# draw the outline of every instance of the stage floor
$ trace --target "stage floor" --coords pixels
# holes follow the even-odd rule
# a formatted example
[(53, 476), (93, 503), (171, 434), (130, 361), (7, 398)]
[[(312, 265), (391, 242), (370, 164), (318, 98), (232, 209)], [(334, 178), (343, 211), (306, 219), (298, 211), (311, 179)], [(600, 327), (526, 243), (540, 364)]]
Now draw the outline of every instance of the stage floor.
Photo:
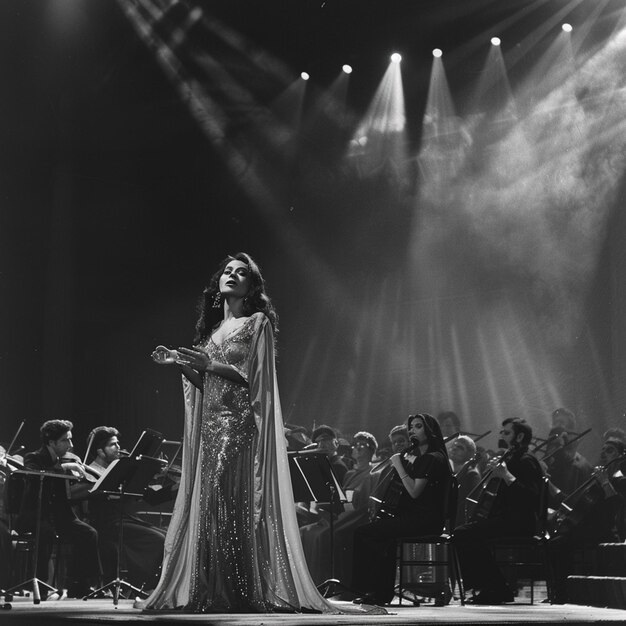
[(187, 615), (166, 613), (147, 614), (135, 609), (131, 600), (121, 600), (117, 608), (113, 604), (112, 600), (81, 600), (48, 601), (35, 606), (30, 599), (18, 598), (12, 604), (12, 609), (0, 610), (0, 625), (5, 626), (75, 626), (116, 623), (171, 625), (192, 624), (231, 626), (274, 625), (281, 626), (368, 625), (435, 624), (439, 626), (454, 625), (515, 624), (563, 624), (567, 626), (594, 624), (626, 624), (626, 611), (573, 605), (520, 604), (516, 603), (490, 607), (461, 606), (455, 603), (439, 608), (427, 604), (420, 607), (388, 607), (389, 615), (349, 615), (213, 614)]

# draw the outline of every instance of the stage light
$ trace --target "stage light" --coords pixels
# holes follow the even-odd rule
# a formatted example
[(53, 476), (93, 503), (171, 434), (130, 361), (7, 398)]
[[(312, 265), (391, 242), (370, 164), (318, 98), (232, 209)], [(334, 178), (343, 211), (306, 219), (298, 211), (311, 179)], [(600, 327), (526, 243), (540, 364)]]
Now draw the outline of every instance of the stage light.
[(432, 52), (433, 57), (440, 58), (442, 55), (443, 54), (441, 49), (437, 48), (434, 48)]
[(347, 74), (353, 73), (352, 72), (352, 68), (350, 65), (346, 64), (345, 63), (342, 67), (343, 72)]
[(501, 42), (500, 38), (496, 37), (492, 37), (491, 40), (491, 44), (495, 46), (499, 46), (501, 43)]
[(308, 73), (306, 72), (302, 72), (301, 74), (301, 78), (306, 81), (309, 80), (310, 77)]
[(391, 56), (391, 61), (394, 63), (400, 63), (402, 59), (401, 55), (398, 53), (393, 53)]
[(562, 30), (565, 32), (572, 32), (573, 29), (571, 25), (567, 23), (564, 23), (562, 26)]

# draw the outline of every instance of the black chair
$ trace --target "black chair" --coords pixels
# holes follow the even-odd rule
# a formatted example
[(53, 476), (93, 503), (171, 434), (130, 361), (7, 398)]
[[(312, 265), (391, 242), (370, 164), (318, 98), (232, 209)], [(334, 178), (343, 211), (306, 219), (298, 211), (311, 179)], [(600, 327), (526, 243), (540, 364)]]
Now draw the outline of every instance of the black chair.
[(547, 506), (549, 483), (549, 477), (543, 477), (540, 493), (537, 528), (535, 535), (528, 537), (500, 537), (489, 543), (494, 551), (496, 562), (501, 569), (512, 571), (508, 581), (515, 583), (523, 577), (518, 575), (522, 569), (525, 574), (524, 578), (530, 581), (530, 605), (534, 604), (535, 588), (535, 583), (540, 580), (545, 580), (547, 588), (548, 600), (552, 602), (552, 576), (548, 554)]
[[(443, 606), (449, 603), (456, 585), (461, 603), (466, 604), (458, 557), (454, 546), (452, 532), (454, 528), (457, 507), (458, 485), (456, 478), (452, 477), (447, 486), (447, 496), (444, 500), (444, 530), (441, 534), (433, 535), (403, 536), (397, 539), (397, 558), (398, 584), (396, 590), (400, 606), (405, 598), (414, 604), (420, 604), (417, 600), (412, 599), (405, 595), (409, 590), (417, 596), (431, 597), (435, 599), (435, 606)], [(417, 581), (407, 582), (406, 577), (408, 568), (417, 568), (420, 573)]]

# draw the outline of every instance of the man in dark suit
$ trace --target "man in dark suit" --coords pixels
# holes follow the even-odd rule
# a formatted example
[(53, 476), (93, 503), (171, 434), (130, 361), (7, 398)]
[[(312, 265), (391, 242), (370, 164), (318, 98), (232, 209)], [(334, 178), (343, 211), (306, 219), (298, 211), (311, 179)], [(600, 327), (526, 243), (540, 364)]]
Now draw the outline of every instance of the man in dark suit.
[(499, 446), (509, 452), (506, 462), (492, 465), (492, 477), (501, 479), (496, 496), (489, 510), (481, 506), (480, 495), (477, 507), (483, 510), (479, 516), (470, 514), (470, 521), (454, 530), (454, 537), (465, 588), (480, 591), (471, 602), (477, 604), (499, 604), (513, 600), (513, 595), (497, 566), (489, 541), (499, 537), (532, 536), (536, 531), (543, 472), (536, 458), (528, 453), (528, 446), (532, 438), (532, 428), (519, 418), (508, 418), (502, 424)]
[[(45, 477), (42, 492), (38, 563), (37, 577), (45, 581), (48, 577), (48, 566), (56, 535), (63, 542), (72, 546), (72, 557), (68, 569), (68, 597), (82, 597), (90, 592), (91, 585), (97, 585), (101, 579), (101, 569), (98, 551), (98, 535), (95, 529), (78, 518), (72, 506), (68, 481), (64, 478)], [(48, 420), (40, 428), (42, 445), (39, 450), (25, 454), (24, 469), (32, 471), (41, 471), (62, 476), (73, 475), (78, 482), (85, 476), (84, 468), (78, 461), (64, 459), (72, 449), (72, 422), (64, 420)], [(19, 530), (25, 532), (34, 532), (36, 527), (39, 483), (38, 477), (29, 477), (17, 523)]]

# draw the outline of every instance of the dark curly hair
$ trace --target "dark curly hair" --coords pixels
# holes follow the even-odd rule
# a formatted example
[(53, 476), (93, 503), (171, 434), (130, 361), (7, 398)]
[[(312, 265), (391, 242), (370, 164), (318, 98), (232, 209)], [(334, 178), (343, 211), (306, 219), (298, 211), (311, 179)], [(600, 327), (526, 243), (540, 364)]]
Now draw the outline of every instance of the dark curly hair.
[(213, 275), (199, 300), (198, 307), (198, 318), (195, 329), (194, 344), (199, 344), (207, 338), (213, 329), (223, 318), (221, 306), (215, 307), (214, 303), (219, 294), (219, 280), (229, 262), (237, 260), (245, 263), (248, 268), (252, 285), (250, 290), (244, 299), (243, 308), (244, 315), (249, 316), (256, 312), (263, 312), (269, 319), (275, 334), (278, 332), (278, 317), (270, 299), (265, 290), (265, 283), (258, 265), (246, 252), (240, 252), (222, 260), (217, 271)]
[(40, 432), (41, 440), (44, 445), (48, 445), (49, 441), (56, 441), (62, 437), (66, 433), (73, 429), (73, 423), (68, 420), (53, 419), (44, 422), (40, 428)]

